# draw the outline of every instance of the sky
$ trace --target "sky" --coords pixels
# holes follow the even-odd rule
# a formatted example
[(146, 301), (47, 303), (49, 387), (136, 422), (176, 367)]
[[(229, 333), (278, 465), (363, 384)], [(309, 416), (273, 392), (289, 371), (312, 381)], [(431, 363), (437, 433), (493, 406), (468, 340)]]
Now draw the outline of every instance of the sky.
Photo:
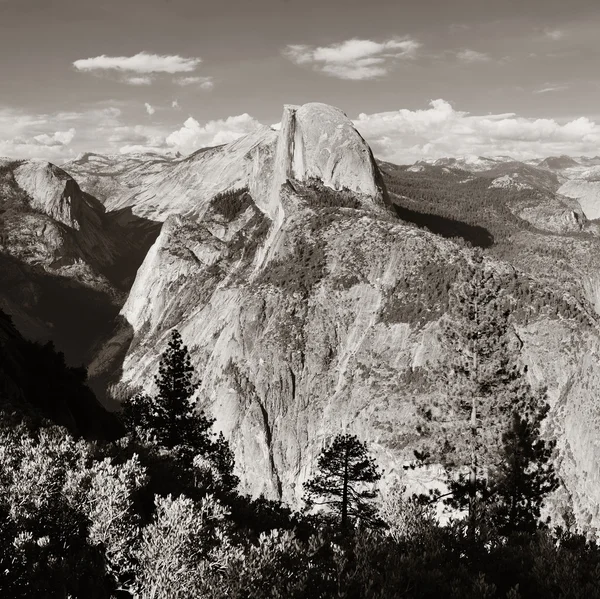
[(142, 150), (189, 153), (199, 148), (231, 141), (261, 126), (278, 123), (283, 105), (320, 101), (339, 107), (351, 118), (379, 158), (399, 163), (444, 156), (508, 154), (521, 159), (561, 154), (600, 155), (600, 3), (595, 0), (394, 0), (0, 0), (0, 155), (17, 158), (36, 157), (61, 163), (87, 151), (116, 154)]

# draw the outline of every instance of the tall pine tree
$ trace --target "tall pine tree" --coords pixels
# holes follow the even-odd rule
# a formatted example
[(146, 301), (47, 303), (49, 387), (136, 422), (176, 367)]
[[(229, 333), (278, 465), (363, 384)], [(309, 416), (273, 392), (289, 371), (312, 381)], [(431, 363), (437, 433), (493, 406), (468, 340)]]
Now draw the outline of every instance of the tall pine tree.
[(167, 447), (171, 447), (183, 441), (187, 442), (190, 434), (189, 427), (199, 422), (205, 434), (213, 423), (202, 415), (195, 414), (192, 399), (194, 394), (199, 385), (199, 381), (194, 379), (195, 371), (191, 363), (191, 359), (187, 348), (183, 343), (181, 336), (177, 330), (173, 330), (168, 346), (161, 359), (159, 367), (159, 373), (155, 377), (155, 382), (158, 392), (154, 399), (154, 407), (155, 421), (158, 427), (160, 441)]
[(223, 487), (231, 489), (237, 485), (238, 479), (233, 473), (234, 463), (233, 454), (222, 434), (215, 436), (212, 427), (215, 420), (209, 418), (195, 406), (194, 395), (200, 382), (192, 365), (189, 352), (177, 330), (173, 330), (167, 347), (160, 360), (159, 371), (155, 378), (157, 393), (152, 396), (139, 394), (126, 401), (123, 410), (123, 419), (128, 429), (144, 442), (168, 450), (176, 448), (181, 456), (200, 473), (215, 470)]
[(493, 518), (501, 533), (508, 534), (514, 531), (531, 532), (539, 526), (541, 507), (546, 496), (558, 487), (558, 480), (551, 459), (555, 443), (541, 438), (540, 426), (549, 409), (544, 397), (533, 393), (527, 384), (521, 392), (519, 401), (515, 403), (509, 423), (502, 438), (503, 444), (500, 459), (491, 479), (489, 492), (493, 508)]
[(459, 278), (450, 292), (448, 314), (443, 321), (440, 339), (445, 358), (442, 367), (437, 373), (447, 399), (450, 417), (456, 420), (462, 430), (462, 444), (467, 451), (469, 472), (467, 480), (460, 480), (452, 486), (455, 493), (455, 500), (466, 494), (471, 537), (475, 534), (477, 507), (477, 492), (481, 485), (481, 469), (499, 450), (499, 442), (504, 422), (510, 406), (510, 392), (518, 379), (518, 369), (511, 360), (509, 344), (510, 320), (509, 302), (504, 294), (499, 276), (485, 265), (482, 255), (478, 251), (473, 257), (473, 264), (465, 263), (462, 267)]
[(358, 520), (369, 523), (375, 522), (375, 510), (371, 503), (376, 494), (372, 487), (381, 478), (375, 462), (368, 452), (366, 444), (360, 441), (356, 436), (348, 434), (340, 434), (335, 437), (330, 445), (321, 452), (317, 463), (318, 469), (316, 474), (304, 484), (306, 505), (310, 508), (314, 505), (325, 505), (335, 516), (342, 532), (346, 532), (352, 523)]

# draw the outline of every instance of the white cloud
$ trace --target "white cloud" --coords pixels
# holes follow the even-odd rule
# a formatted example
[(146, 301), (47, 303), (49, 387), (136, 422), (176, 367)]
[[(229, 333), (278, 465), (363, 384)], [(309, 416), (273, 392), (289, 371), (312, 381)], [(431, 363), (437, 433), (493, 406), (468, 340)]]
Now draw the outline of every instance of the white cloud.
[(192, 152), (203, 147), (209, 147), (229, 143), (262, 127), (261, 123), (246, 113), (219, 120), (212, 120), (202, 125), (193, 117), (188, 118), (180, 129), (170, 134), (166, 139), (166, 143), (184, 154)]
[(214, 85), (213, 77), (207, 76), (202, 77), (196, 76), (189, 76), (187, 77), (180, 77), (175, 79), (174, 81), (177, 85), (182, 86), (196, 86), (202, 89), (207, 91), (213, 89)]
[(554, 41), (557, 41), (564, 38), (565, 36), (564, 30), (547, 28), (545, 29), (544, 30), (544, 36)]
[(457, 52), (456, 55), (458, 59), (462, 62), (469, 63), (478, 63), (489, 62), (491, 59), (489, 55), (481, 52), (469, 49), (464, 49)]
[(160, 73), (182, 73), (194, 71), (201, 62), (201, 58), (185, 58), (178, 55), (162, 55), (152, 54), (145, 52), (141, 52), (133, 56), (116, 56), (114, 57), (103, 55), (91, 58), (76, 60), (73, 64), (76, 69), (82, 71), (114, 70), (124, 72), (132, 72), (141, 74)]
[(151, 85), (153, 81), (153, 78), (149, 76), (135, 76), (131, 77), (127, 77), (122, 80), (131, 85), (140, 86)]
[(150, 104), (146, 102), (145, 104), (145, 108), (148, 115), (153, 115), (156, 111), (156, 109)]
[(72, 128), (67, 131), (57, 131), (51, 135), (47, 134), (41, 134), (33, 137), (33, 142), (45, 146), (64, 146), (70, 144), (76, 133), (76, 128)]
[(53, 133), (49, 133), (39, 134), (32, 137), (17, 136), (10, 139), (4, 139), (0, 138), (0, 155), (16, 158), (43, 158), (49, 160), (56, 160), (71, 152), (67, 148), (74, 138), (76, 134), (76, 129), (72, 128), (66, 131), (57, 131)]
[(299, 65), (307, 65), (318, 71), (337, 78), (352, 80), (358, 80), (371, 79), (387, 75), (393, 66), (398, 60), (414, 58), (421, 43), (409, 38), (393, 39), (382, 42), (377, 42), (370, 40), (351, 39), (340, 43), (322, 47), (318, 47), (306, 45), (288, 45), (284, 51), (284, 56)]
[(566, 84), (562, 84), (558, 85), (549, 85), (546, 87), (538, 89), (533, 92), (535, 94), (543, 94), (555, 92), (563, 91), (569, 88), (570, 87)]
[(65, 159), (74, 155), (78, 146), (82, 150), (92, 150), (97, 148), (99, 143), (105, 143), (105, 133), (111, 132), (118, 123), (122, 111), (115, 106), (106, 107), (102, 103), (80, 112), (72, 111), (61, 111), (50, 114), (27, 114), (20, 109), (0, 106), (0, 155), (16, 158), (42, 158), (59, 164)]
[(181, 108), (177, 99), (176, 99), (172, 101), (171, 106), (172, 108), (176, 110), (180, 110)]
[(157, 146), (141, 144), (135, 144), (131, 145), (126, 145), (119, 148), (119, 154), (142, 153), (148, 153), (163, 154), (165, 153), (164, 146)]
[(537, 119), (520, 117), (513, 113), (490, 115), (473, 115), (467, 112), (455, 110), (448, 102), (440, 99), (431, 101), (429, 109), (412, 111), (407, 109), (373, 114), (361, 114), (355, 122), (358, 129), (372, 147), (377, 156), (393, 162), (411, 162), (418, 159), (475, 154), (480, 155), (509, 155), (523, 159), (550, 155), (567, 154), (575, 155), (595, 154), (600, 143), (600, 125), (584, 117), (562, 124), (553, 119)]

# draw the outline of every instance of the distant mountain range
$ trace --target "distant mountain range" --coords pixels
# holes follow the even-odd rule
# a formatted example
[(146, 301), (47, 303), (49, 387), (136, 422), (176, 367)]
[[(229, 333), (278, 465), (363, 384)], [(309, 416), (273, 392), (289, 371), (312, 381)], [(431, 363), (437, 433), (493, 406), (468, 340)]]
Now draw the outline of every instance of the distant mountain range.
[(499, 156), (489, 157), (473, 155), (456, 157), (444, 157), (442, 158), (418, 161), (414, 164), (427, 164), (437, 166), (445, 166), (464, 169), (475, 172), (489, 170), (503, 163), (521, 162), (542, 168), (552, 170), (563, 170), (574, 167), (583, 166), (595, 166), (600, 165), (600, 156), (590, 157), (573, 157), (565, 155), (534, 159), (529, 159), (524, 161), (520, 161), (510, 156)]

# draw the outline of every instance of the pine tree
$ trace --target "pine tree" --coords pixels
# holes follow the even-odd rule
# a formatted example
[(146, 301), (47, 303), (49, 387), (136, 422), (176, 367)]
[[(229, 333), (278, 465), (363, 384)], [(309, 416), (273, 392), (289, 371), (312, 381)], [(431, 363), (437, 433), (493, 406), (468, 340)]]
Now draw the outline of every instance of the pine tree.
[(215, 436), (212, 430), (214, 419), (209, 418), (193, 404), (193, 396), (199, 384), (187, 347), (183, 343), (181, 336), (177, 330), (173, 330), (168, 346), (161, 358), (155, 381), (158, 392), (154, 395), (138, 394), (125, 402), (123, 409), (123, 420), (127, 428), (145, 443), (169, 450), (176, 448), (182, 459), (192, 467), (192, 464), (202, 464), (202, 471), (215, 471), (209, 474), (209, 479), (214, 480), (216, 474), (221, 488), (233, 489), (238, 483), (237, 477), (233, 474), (234, 462), (233, 455), (223, 435)]
[[(199, 381), (193, 381), (195, 373), (187, 347), (183, 343), (181, 336), (177, 330), (173, 330), (168, 346), (161, 359), (158, 374), (155, 378), (155, 382), (158, 392), (154, 400), (153, 412), (159, 433), (161, 443), (168, 447), (172, 447), (180, 443), (190, 433), (188, 429), (197, 419), (193, 413), (192, 397), (199, 385)], [(200, 423), (204, 433), (213, 423), (204, 417)]]
[(472, 537), (475, 531), (477, 507), (477, 491), (481, 486), (480, 469), (498, 450), (498, 443), (501, 436), (501, 424), (510, 404), (510, 391), (518, 378), (518, 369), (511, 362), (508, 344), (510, 327), (508, 302), (504, 296), (499, 278), (493, 271), (486, 270), (481, 253), (475, 252), (472, 265), (464, 264), (459, 279), (449, 294), (449, 312), (442, 324), (441, 340), (446, 358), (443, 368), (437, 374), (443, 383), (451, 414), (466, 426), (465, 442), (469, 455), (469, 469), (468, 482), (460, 480), (452, 486), (455, 493), (454, 502), (466, 491), (468, 497), (469, 529)]
[(540, 510), (545, 497), (558, 487), (558, 480), (555, 474), (551, 459), (555, 444), (540, 437), (540, 425), (549, 410), (548, 405), (526, 387), (519, 403), (512, 413), (509, 426), (503, 436), (503, 451), (491, 485), (491, 493), (494, 504), (494, 519), (501, 532), (506, 534), (515, 531), (531, 532), (537, 528), (540, 517)]
[(360, 441), (356, 436), (348, 434), (338, 434), (327, 448), (323, 449), (318, 459), (318, 472), (304, 484), (306, 505), (310, 508), (314, 505), (324, 505), (338, 518), (342, 532), (346, 532), (352, 521), (360, 520), (370, 523), (375, 523), (375, 510), (370, 502), (377, 495), (371, 486), (381, 478), (375, 462), (368, 452), (366, 444)]

